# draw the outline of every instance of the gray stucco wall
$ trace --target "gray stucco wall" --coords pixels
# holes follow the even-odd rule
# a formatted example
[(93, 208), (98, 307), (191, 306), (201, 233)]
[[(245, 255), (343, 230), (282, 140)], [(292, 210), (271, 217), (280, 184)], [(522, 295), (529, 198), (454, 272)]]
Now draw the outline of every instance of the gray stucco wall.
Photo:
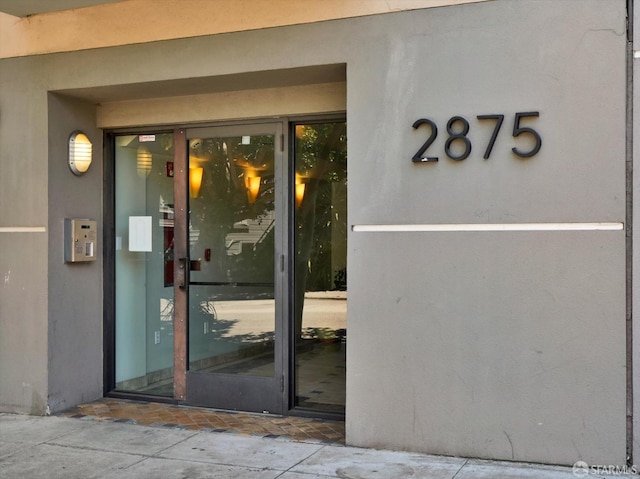
[[(625, 232), (609, 232), (548, 232), (352, 233), (349, 242), (349, 336), (347, 394), (347, 438), (355, 444), (477, 456), (571, 464), (580, 459), (592, 464), (625, 464)], [(350, 224), (448, 224), (625, 221), (625, 2), (498, 2), (409, 16), (412, 21), (383, 28), (389, 34), (365, 41), (377, 53), (348, 68)], [(532, 123), (544, 140), (539, 155), (525, 160), (511, 154), (514, 112), (538, 110), (541, 116)], [(443, 156), (447, 119), (461, 114), (471, 121), (472, 156), (458, 163)], [(435, 120), (441, 133), (429, 152), (440, 157), (439, 163), (412, 165), (408, 159), (427, 138), (427, 129), (411, 130), (411, 122), (424, 116)], [(481, 158), (491, 130), (483, 130), (474, 117), (489, 113), (505, 113), (505, 123), (489, 160)]]
[[(82, 402), (98, 399), (103, 396), (102, 327), (103, 318), (102, 257), (102, 207), (103, 195), (102, 132), (95, 127), (95, 107), (78, 101), (50, 94), (48, 100), (49, 130), (49, 259), (48, 263), (49, 273), (49, 343), (48, 353), (49, 377), (48, 404), (52, 412), (63, 410)], [(64, 218), (81, 218), (97, 220), (99, 242), (98, 246), (99, 256), (95, 262), (71, 264), (64, 262)], [(93, 164), (81, 178), (72, 174), (68, 166), (68, 136), (75, 130), (82, 130), (92, 142), (95, 153)]]
[[(0, 232), (0, 362), (0, 410), (20, 413), (45, 414), (47, 399), (47, 239), (47, 137), (46, 94), (43, 90), (41, 65), (36, 60), (8, 61), (0, 62), (0, 228), (12, 228)], [(42, 231), (16, 232), (18, 228), (35, 228)]]
[[(49, 235), (22, 237), (1, 234), (0, 274), (13, 273), (0, 301), (0, 408), (28, 411), (33, 403), (22, 383), (36, 384), (39, 397), (49, 396), (54, 409), (98, 394), (101, 297), (100, 264), (77, 268), (59, 264), (61, 219), (68, 214), (101, 218), (99, 159), (85, 179), (74, 178), (59, 164), (62, 144), (79, 124), (91, 129), (92, 109), (48, 95), (46, 91), (84, 88), (346, 62), (349, 153), (349, 224), (623, 222), (625, 218), (625, 0), (498, 0), (486, 3), (265, 30), (0, 62), (0, 175), (1, 225), (24, 219), (48, 225)], [(460, 455), (571, 464), (580, 458), (592, 464), (625, 464), (625, 243), (623, 231), (566, 232), (400, 233), (350, 233), (348, 250), (349, 272), (347, 395), (347, 441), (352, 444)], [(511, 147), (529, 148), (511, 136), (515, 112), (539, 110), (540, 118), (526, 122), (538, 130), (544, 142), (539, 155), (525, 160), (514, 157)], [(447, 120), (456, 114), (469, 118), (472, 155), (461, 163), (448, 160), (443, 153)], [(412, 123), (423, 116), (435, 120), (441, 132), (429, 151), (441, 156), (438, 163), (415, 165), (409, 159), (426, 138), (424, 129), (412, 130)], [(489, 161), (481, 158), (493, 125), (479, 124), (475, 115), (502, 113), (506, 119)], [(22, 155), (22, 141), (28, 146), (29, 192), (57, 189), (42, 199), (14, 186), (21, 170), (11, 159)], [(26, 267), (16, 260), (22, 247), (32, 241), (35, 250)], [(37, 360), (11, 368), (15, 357)], [(20, 293), (31, 290), (48, 308)], [(74, 206), (82, 193), (91, 198), (85, 206)], [(74, 296), (79, 289), (88, 300), (86, 304)], [(74, 357), (81, 368), (67, 369)]]

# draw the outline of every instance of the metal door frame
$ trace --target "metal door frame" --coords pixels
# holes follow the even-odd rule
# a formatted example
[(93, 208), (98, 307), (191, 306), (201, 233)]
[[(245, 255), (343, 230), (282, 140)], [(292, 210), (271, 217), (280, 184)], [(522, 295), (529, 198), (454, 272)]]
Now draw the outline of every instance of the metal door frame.
[[(175, 307), (174, 326), (174, 398), (187, 404), (237, 410), (283, 414), (289, 409), (289, 357), (288, 338), (291, 330), (287, 320), (290, 315), (288, 277), (289, 265), (288, 234), (290, 210), (289, 193), (288, 143), (285, 139), (286, 130), (286, 120), (224, 126), (184, 128), (174, 131), (174, 174), (175, 234), (174, 256), (186, 260), (174, 262), (174, 303)], [(189, 273), (186, 265), (190, 265), (188, 235), (189, 212), (188, 163), (188, 141), (195, 137), (202, 138), (251, 135), (274, 134), (275, 200), (276, 221), (275, 225), (274, 278), (275, 307), (274, 376), (270, 378), (206, 372), (188, 371), (188, 343)]]

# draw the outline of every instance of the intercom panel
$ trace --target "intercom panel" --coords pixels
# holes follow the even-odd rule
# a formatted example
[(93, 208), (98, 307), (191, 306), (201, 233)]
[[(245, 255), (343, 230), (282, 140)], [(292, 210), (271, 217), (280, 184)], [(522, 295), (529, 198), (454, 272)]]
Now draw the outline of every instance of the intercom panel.
[(95, 261), (97, 256), (97, 225), (96, 221), (85, 219), (65, 219), (65, 262), (84, 262)]

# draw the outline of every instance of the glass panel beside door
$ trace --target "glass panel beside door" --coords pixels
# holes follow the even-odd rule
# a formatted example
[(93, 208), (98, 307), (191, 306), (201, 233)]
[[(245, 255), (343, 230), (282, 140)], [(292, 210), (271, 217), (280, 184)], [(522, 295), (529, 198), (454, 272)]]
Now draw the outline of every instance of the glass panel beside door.
[(173, 138), (171, 133), (162, 134), (120, 135), (115, 137), (115, 376), (116, 390), (173, 397), (173, 318), (174, 314), (173, 277), (173, 223), (174, 219), (173, 196), (173, 176), (166, 166), (173, 163)]
[(315, 122), (293, 124), (295, 138), (294, 151), (295, 182), (293, 191), (295, 199), (294, 255), (295, 259), (294, 280), (294, 383), (294, 407), (317, 412), (344, 414), (346, 394), (347, 296), (347, 157), (346, 122)]

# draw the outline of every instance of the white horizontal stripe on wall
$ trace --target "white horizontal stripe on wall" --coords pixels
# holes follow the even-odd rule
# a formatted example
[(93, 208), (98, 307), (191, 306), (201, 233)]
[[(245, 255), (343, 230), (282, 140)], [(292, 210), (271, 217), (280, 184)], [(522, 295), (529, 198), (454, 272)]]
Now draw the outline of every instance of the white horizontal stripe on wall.
[(46, 232), (46, 227), (42, 226), (29, 227), (19, 226), (14, 227), (0, 227), (0, 233), (31, 233)]
[(372, 225), (352, 225), (352, 231), (357, 232), (488, 232), (511, 231), (619, 231), (624, 229), (624, 223), (620, 222), (593, 222), (589, 223), (513, 223), (491, 224), (486, 223), (478, 224), (406, 224)]

